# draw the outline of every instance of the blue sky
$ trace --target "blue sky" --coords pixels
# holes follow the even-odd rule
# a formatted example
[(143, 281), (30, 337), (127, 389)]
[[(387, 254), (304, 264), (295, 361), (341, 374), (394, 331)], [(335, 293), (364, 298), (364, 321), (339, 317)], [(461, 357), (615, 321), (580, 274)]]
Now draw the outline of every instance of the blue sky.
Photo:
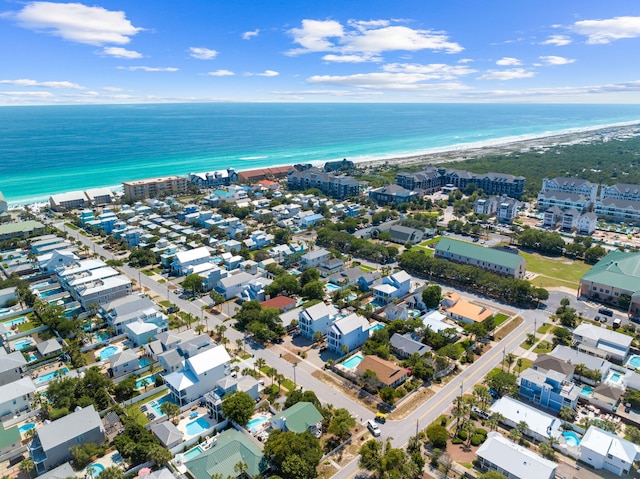
[(137, 0), (131, 1), (99, 0), (95, 3), (0, 1), (0, 101), (1, 105), (210, 101), (321, 102), (525, 102), (640, 103), (640, 2), (627, 0), (550, 1), (474, 0), (206, 0)]

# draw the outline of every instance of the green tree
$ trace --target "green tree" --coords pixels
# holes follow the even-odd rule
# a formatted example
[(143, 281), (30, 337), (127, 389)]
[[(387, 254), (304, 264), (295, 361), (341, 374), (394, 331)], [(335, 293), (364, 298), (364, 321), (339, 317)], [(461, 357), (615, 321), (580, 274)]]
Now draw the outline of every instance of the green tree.
[(167, 401), (160, 405), (160, 411), (164, 414), (171, 420), (177, 416), (181, 411), (181, 407), (178, 405), (168, 401)]
[(380, 469), (382, 454), (382, 444), (378, 441), (371, 439), (362, 445), (359, 451), (360, 458), (359, 461), (359, 467), (368, 471), (379, 471)]
[(24, 458), (20, 463), (19, 469), (21, 473), (25, 473), (26, 474), (30, 477), (35, 468), (35, 465), (32, 459), (28, 458)]
[(301, 295), (307, 300), (311, 300), (315, 299), (322, 300), (324, 297), (325, 291), (323, 282), (317, 281), (311, 281), (304, 286), (301, 291)]
[(439, 305), (442, 298), (442, 291), (440, 286), (436, 285), (428, 285), (422, 292), (422, 299), (428, 309), (436, 309)]
[(305, 270), (304, 270), (302, 274), (300, 276), (300, 283), (303, 287), (307, 284), (313, 281), (318, 281), (320, 278), (320, 274), (317, 269), (313, 268), (309, 268)]
[(246, 426), (254, 410), (255, 403), (252, 397), (248, 394), (242, 391), (238, 391), (231, 395), (226, 397), (225, 398), (222, 403), (222, 409), (224, 416), (242, 426)]
[(347, 409), (339, 408), (334, 411), (327, 431), (340, 439), (343, 439), (347, 437), (351, 429), (355, 426), (356, 422), (355, 419)]
[(124, 479), (124, 472), (121, 467), (117, 466), (108, 466), (99, 474), (98, 479)]
[(275, 430), (269, 436), (264, 447), (264, 453), (271, 461), (276, 472), (284, 479), (310, 479), (315, 478), (317, 474), (316, 469), (322, 457), (322, 450), (319, 440), (312, 435), (308, 430), (302, 433), (295, 433), (291, 431), (279, 431)]
[(427, 429), (426, 433), (429, 440), (435, 448), (444, 449), (449, 439), (449, 432), (446, 427), (439, 424), (431, 424)]
[(225, 302), (226, 302), (226, 300), (224, 296), (214, 290), (212, 290), (209, 294), (210, 297), (214, 303), (215, 306), (217, 306)]
[(173, 455), (167, 448), (162, 446), (158, 444), (156, 444), (149, 448), (147, 455), (148, 460), (156, 463), (160, 467), (165, 465), (172, 459)]
[(517, 377), (510, 373), (504, 371), (500, 371), (487, 378), (486, 383), (488, 387), (493, 389), (501, 395), (514, 395), (517, 391), (518, 387), (517, 382)]
[(201, 291), (204, 283), (204, 278), (197, 274), (188, 274), (180, 285), (185, 289), (191, 291), (192, 296), (194, 296)]

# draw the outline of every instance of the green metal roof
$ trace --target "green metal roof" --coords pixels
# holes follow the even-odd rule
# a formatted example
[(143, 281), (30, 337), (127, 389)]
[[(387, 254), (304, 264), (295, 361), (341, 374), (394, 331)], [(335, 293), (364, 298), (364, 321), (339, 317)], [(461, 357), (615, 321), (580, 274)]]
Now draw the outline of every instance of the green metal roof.
[(610, 286), (617, 289), (635, 292), (640, 290), (640, 253), (626, 253), (618, 250), (614, 250), (608, 254), (594, 265), (581, 279), (581, 281), (589, 281), (600, 284)]
[(252, 477), (265, 471), (269, 465), (260, 447), (242, 433), (234, 429), (230, 429), (217, 436), (216, 440), (210, 448), (192, 460), (188, 461), (185, 465), (196, 479), (209, 479), (215, 474), (220, 474), (224, 477), (238, 477), (235, 467), (240, 461), (248, 465), (247, 473)]
[(0, 423), (0, 449), (20, 442), (21, 437), (18, 428), (14, 426), (8, 429), (4, 429), (4, 428)]
[(33, 220), (29, 220), (23, 222), (11, 223), (0, 226), (0, 235), (17, 233), (18, 232), (28, 232), (38, 228), (44, 228), (44, 225), (41, 223)]
[(314, 425), (322, 421), (323, 417), (317, 410), (313, 404), (309, 402), (298, 402), (278, 415), (279, 416), (284, 418), (287, 430), (297, 433), (302, 433), (306, 431), (310, 425)]
[(525, 261), (523, 257), (518, 254), (511, 253), (470, 243), (455, 240), (448, 238), (443, 238), (436, 244), (436, 252), (441, 251), (447, 251), (451, 253), (511, 268), (516, 269), (521, 262)]

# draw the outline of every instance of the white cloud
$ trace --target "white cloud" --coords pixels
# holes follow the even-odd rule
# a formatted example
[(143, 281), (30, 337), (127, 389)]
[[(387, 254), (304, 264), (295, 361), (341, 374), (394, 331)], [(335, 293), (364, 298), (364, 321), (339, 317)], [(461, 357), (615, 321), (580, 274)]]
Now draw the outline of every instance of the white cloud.
[(549, 65), (564, 65), (573, 63), (577, 60), (558, 56), (540, 56), (539, 58), (544, 64)]
[(123, 91), (123, 89), (118, 87), (106, 86), (107, 87), (103, 87), (102, 90), (112, 92), (118, 92)]
[(259, 35), (260, 31), (261, 30), (257, 29), (253, 31), (248, 31), (243, 33), (242, 38), (245, 40), (250, 40), (250, 39)]
[(180, 69), (173, 67), (159, 67), (137, 66), (130, 66), (126, 67), (122, 66), (118, 66), (117, 69), (124, 70), (135, 71), (158, 72), (174, 72)]
[(207, 75), (218, 77), (227, 76), (233, 76), (236, 74), (235, 73), (229, 70), (222, 69), (220, 70), (212, 71), (207, 73)]
[(451, 80), (461, 76), (468, 75), (477, 71), (462, 65), (430, 64), (425, 65), (420, 64), (392, 63), (382, 66), (384, 72), (418, 74), (422, 75), (422, 81), (435, 79), (442, 80)]
[(264, 72), (260, 73), (252, 73), (248, 72), (243, 75), (247, 76), (255, 76), (270, 77), (274, 77), (279, 75), (279, 72), (272, 70), (265, 70)]
[(464, 58), (459, 60), (458, 59), (458, 63), (462, 64), (471, 63), (475, 60), (468, 58)]
[(138, 52), (130, 50), (120, 47), (106, 47), (103, 49), (103, 53), (117, 58), (134, 59), (142, 58), (144, 56)]
[(52, 98), (54, 95), (50, 92), (39, 91), (37, 92), (19, 91), (13, 92), (15, 91), (0, 91), (0, 95), (13, 96), (17, 97), (48, 98)]
[(189, 47), (190, 57), (203, 60), (209, 60), (213, 59), (220, 53), (215, 50), (205, 48), (201, 47)]
[(21, 27), (50, 34), (74, 42), (93, 45), (114, 44), (126, 44), (130, 42), (130, 37), (137, 34), (142, 28), (134, 27), (126, 17), (125, 12), (108, 10), (102, 7), (88, 6), (77, 3), (30, 2), (23, 9), (12, 15)]
[(490, 70), (476, 79), (481, 80), (501, 80), (503, 81), (516, 79), (529, 78), (535, 76), (535, 72), (526, 70), (522, 68), (514, 68), (516, 69), (504, 70)]
[(565, 35), (550, 35), (547, 40), (544, 41), (540, 44), (547, 45), (564, 46), (569, 44), (572, 43), (572, 42), (571, 38)]
[(496, 62), (497, 65), (502, 66), (517, 66), (522, 64), (522, 63), (519, 59), (511, 57), (503, 57), (503, 58), (497, 61)]
[(383, 60), (378, 56), (367, 54), (358, 55), (358, 54), (347, 55), (343, 55), (327, 54), (322, 57), (323, 61), (338, 63), (352, 63), (375, 62), (379, 62)]
[(622, 16), (608, 19), (598, 20), (584, 20), (574, 23), (570, 28), (571, 31), (582, 35), (587, 36), (587, 44), (607, 44), (616, 40), (640, 37), (640, 16)]
[(433, 83), (422, 83), (426, 80), (432, 79), (430, 76), (418, 73), (405, 73), (379, 72), (377, 73), (370, 73), (341, 76), (321, 75), (312, 76), (307, 81), (314, 84), (321, 84), (356, 87), (366, 89), (376, 89), (418, 91), (447, 90), (459, 90), (469, 88), (459, 82)]
[(300, 90), (296, 91), (273, 91), (272, 93), (279, 95), (293, 96), (310, 95), (321, 95), (341, 97), (352, 96), (364, 96), (381, 95), (383, 92), (364, 91), (342, 90)]
[(314, 20), (304, 19), (301, 28), (290, 29), (289, 33), (300, 47), (288, 51), (287, 55), (295, 55), (313, 52), (331, 52), (344, 55), (377, 55), (386, 51), (414, 51), (425, 50), (442, 51), (446, 53), (457, 53), (462, 51), (463, 47), (456, 43), (449, 41), (449, 37), (443, 32), (432, 30), (419, 30), (400, 25), (392, 25), (390, 20), (360, 21), (350, 21), (346, 29), (340, 22), (332, 20)]
[(85, 89), (81, 85), (67, 81), (50, 81), (40, 82), (35, 80), (29, 79), (17, 79), (15, 80), (0, 80), (0, 84), (10, 84), (15, 86), (34, 87), (39, 87), (59, 89), (74, 89), (78, 90)]

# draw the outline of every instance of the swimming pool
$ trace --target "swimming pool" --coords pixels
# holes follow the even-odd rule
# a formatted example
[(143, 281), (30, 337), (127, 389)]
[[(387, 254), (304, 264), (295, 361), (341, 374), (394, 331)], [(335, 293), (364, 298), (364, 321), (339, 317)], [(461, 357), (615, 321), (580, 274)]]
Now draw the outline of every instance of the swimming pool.
[(26, 433), (26, 432), (35, 428), (36, 427), (35, 423), (29, 422), (31, 423), (26, 423), (18, 427), (19, 433), (22, 434)]
[(635, 368), (640, 368), (640, 356), (636, 355), (633, 355), (629, 360), (627, 364), (629, 366), (631, 366)]
[(357, 367), (362, 361), (364, 359), (362, 355), (358, 353), (358, 354), (352, 356), (343, 362), (342, 364), (345, 368), (349, 369), (353, 369)]
[(607, 377), (606, 380), (607, 381), (617, 384), (621, 382), (623, 376), (619, 373), (614, 371), (611, 371)]
[(268, 417), (264, 415), (261, 415), (250, 420), (247, 424), (247, 428), (253, 432), (256, 432), (261, 425), (265, 423), (268, 419)]
[(593, 395), (593, 389), (592, 387), (587, 385), (583, 385), (580, 394), (583, 396), (589, 396)]
[(22, 317), (15, 318), (9, 321), (5, 321), (3, 324), (9, 328), (15, 325), (22, 324), (26, 322), (27, 322), (27, 318), (24, 316), (20, 316)]
[(167, 402), (170, 402), (170, 395), (168, 394), (156, 400), (153, 400), (149, 403), (148, 404), (154, 412), (156, 416), (157, 417), (161, 417), (165, 415), (161, 410), (162, 403), (163, 404)]
[(40, 292), (40, 297), (44, 297), (43, 298), (51, 296), (64, 292), (64, 289), (60, 287), (52, 289), (42, 292)]
[(140, 359), (138, 363), (140, 368), (143, 368), (150, 365), (150, 361), (147, 359)]
[(331, 283), (327, 283), (325, 286), (329, 293), (332, 293), (340, 290), (341, 288), (338, 286)]
[(15, 341), (13, 344), (15, 349), (18, 350), (22, 350), (28, 348), (34, 344), (33, 340), (30, 338), (25, 338)]
[(87, 471), (93, 478), (97, 478), (105, 469), (105, 467), (101, 464), (97, 463), (93, 463), (86, 467)]
[(34, 383), (37, 384), (41, 384), (48, 381), (53, 379), (58, 375), (65, 375), (69, 372), (68, 368), (65, 367), (61, 368), (61, 369), (47, 373), (34, 379)]
[(99, 356), (101, 360), (105, 360), (109, 358), (118, 352), (118, 347), (114, 346), (108, 346), (100, 351)]
[(562, 433), (562, 434), (568, 446), (576, 447), (579, 446), (580, 442), (580, 438), (579, 437), (575, 432), (571, 431), (566, 431)]
[(188, 435), (193, 436), (201, 434), (211, 427), (208, 421), (203, 417), (201, 417), (191, 422), (186, 424), (186, 431)]
[(93, 336), (96, 341), (100, 342), (104, 341), (109, 338), (109, 337), (108, 333), (104, 332), (95, 332)]
[(191, 460), (204, 452), (202, 448), (200, 446), (196, 446), (196, 447), (184, 453), (183, 456), (185, 461)]
[(136, 389), (140, 389), (146, 386), (153, 386), (155, 383), (155, 379), (157, 376), (157, 374), (152, 374), (154, 375), (146, 376), (141, 378), (136, 381)]
[(372, 325), (371, 326), (369, 332), (371, 334), (376, 331), (382, 329), (384, 329), (385, 325), (381, 323), (376, 323)]

